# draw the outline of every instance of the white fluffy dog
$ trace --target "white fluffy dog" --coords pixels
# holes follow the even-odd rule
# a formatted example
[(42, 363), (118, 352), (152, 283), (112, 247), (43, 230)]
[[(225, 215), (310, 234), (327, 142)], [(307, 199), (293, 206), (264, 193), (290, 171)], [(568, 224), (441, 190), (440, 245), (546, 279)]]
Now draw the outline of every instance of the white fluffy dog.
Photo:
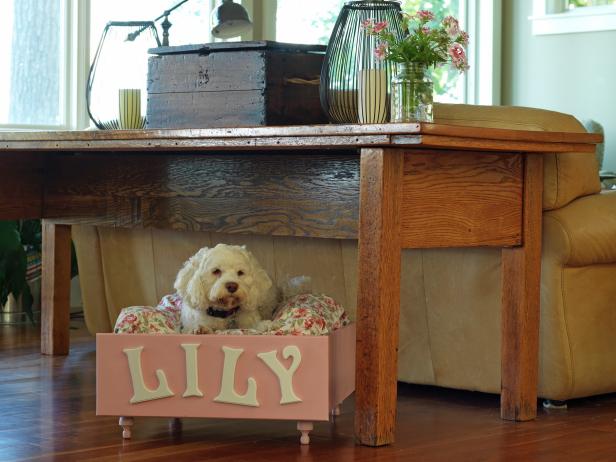
[(272, 321), (262, 320), (262, 312), (269, 320), (276, 305), (277, 293), (270, 278), (251, 253), (243, 246), (219, 244), (212, 248), (204, 247), (188, 260), (178, 274), (174, 286), (183, 301), (181, 313), (182, 333), (208, 334), (218, 330), (233, 328), (251, 328), (265, 331)]

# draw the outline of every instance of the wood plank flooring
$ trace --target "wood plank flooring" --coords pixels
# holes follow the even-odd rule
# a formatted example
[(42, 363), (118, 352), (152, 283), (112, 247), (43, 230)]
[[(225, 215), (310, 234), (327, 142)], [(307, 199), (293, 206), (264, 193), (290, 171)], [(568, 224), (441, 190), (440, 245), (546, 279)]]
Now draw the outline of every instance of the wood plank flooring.
[(132, 440), (123, 443), (116, 418), (95, 416), (95, 343), (80, 323), (72, 321), (70, 357), (41, 356), (39, 352), (40, 338), (35, 328), (0, 326), (0, 461), (30, 460), (39, 461), (203, 461), (266, 461), (270, 462), (301, 461), (314, 462), (381, 461), (616, 461), (616, 394), (572, 401), (568, 411), (547, 411), (540, 409), (537, 421), (521, 423), (502, 421), (499, 417), (498, 396), (400, 384), (398, 388), (398, 424), (395, 444), (378, 449), (354, 445), (352, 402), (347, 402), (335, 424), (316, 423), (310, 447), (300, 447), (294, 422), (278, 422), (191, 419), (184, 421), (182, 433), (169, 433), (167, 419), (145, 418), (136, 419)]

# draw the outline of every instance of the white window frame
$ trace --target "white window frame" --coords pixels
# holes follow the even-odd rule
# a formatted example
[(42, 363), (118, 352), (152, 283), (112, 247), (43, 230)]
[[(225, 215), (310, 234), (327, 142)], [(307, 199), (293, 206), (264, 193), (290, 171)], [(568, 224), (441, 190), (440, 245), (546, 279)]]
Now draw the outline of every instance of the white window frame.
[(532, 33), (535, 35), (545, 35), (590, 32), (616, 30), (616, 5), (591, 6), (578, 8), (571, 10), (566, 10), (566, 0), (533, 0), (533, 16), (528, 18), (532, 21)]
[(486, 105), (499, 105), (501, 101), (501, 73), (502, 15), (502, 0), (467, 0), (462, 4), (466, 7), (467, 29), (470, 37), (469, 58), (470, 68), (467, 75), (465, 100), (467, 104)]
[(64, 24), (64, 48), (59, 52), (63, 66), (60, 71), (60, 80), (63, 84), (60, 89), (60, 109), (63, 123), (58, 124), (0, 124), (0, 131), (45, 130), (62, 130), (83, 129), (89, 127), (89, 122), (85, 105), (85, 90), (89, 65), (89, 18), (90, 0), (63, 0), (61, 4)]
[[(245, 7), (253, 23), (254, 28), (241, 36), (241, 41), (260, 40), (275, 40), (276, 32), (276, 22), (277, 0), (258, 1), (252, 0), (241, 0), (241, 4)], [(211, 0), (213, 3), (217, 0)]]
[(70, 19), (67, 28), (70, 37), (67, 41), (66, 52), (69, 57), (67, 63), (66, 96), (67, 108), (66, 113), (67, 129), (84, 129), (90, 127), (90, 120), (87, 112), (86, 101), (86, 88), (90, 63), (90, 0), (68, 0), (68, 15)]

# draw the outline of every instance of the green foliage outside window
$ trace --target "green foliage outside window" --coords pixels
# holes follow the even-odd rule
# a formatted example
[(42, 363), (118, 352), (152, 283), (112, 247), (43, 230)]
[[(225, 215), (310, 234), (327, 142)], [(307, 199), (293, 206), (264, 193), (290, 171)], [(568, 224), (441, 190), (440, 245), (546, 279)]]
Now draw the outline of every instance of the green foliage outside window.
[(616, 0), (568, 0), (568, 9), (576, 8), (581, 7), (595, 6), (610, 5), (616, 5)]
[(335, 23), (340, 12), (346, 0), (338, 0), (332, 3), (331, 8), (322, 12), (322, 13), (319, 17), (315, 17), (311, 22), (311, 28), (319, 31), (319, 36), (316, 43), (323, 44), (327, 44)]
[[(435, 16), (435, 21), (440, 22), (445, 17), (449, 15), (459, 18), (459, 2), (456, 0), (434, 0), (430, 1), (422, 0), (403, 0), (401, 6), (403, 11), (412, 13), (421, 10), (430, 10)], [(452, 91), (458, 78), (459, 72), (454, 70), (450, 70), (448, 65), (435, 67), (432, 73), (434, 84), (434, 90), (437, 95), (444, 95)]]

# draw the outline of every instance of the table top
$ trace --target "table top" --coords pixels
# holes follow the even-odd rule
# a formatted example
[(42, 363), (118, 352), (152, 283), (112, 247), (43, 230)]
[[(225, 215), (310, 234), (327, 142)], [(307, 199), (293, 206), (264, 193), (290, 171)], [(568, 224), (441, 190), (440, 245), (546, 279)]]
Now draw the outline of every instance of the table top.
[(543, 152), (594, 152), (596, 143), (600, 143), (604, 138), (599, 134), (516, 130), (421, 123), (393, 123), (389, 124), (366, 124), (294, 126), (277, 126), (242, 128), (124, 130), (92, 131), (4, 132), (0, 132), (0, 150), (57, 151), (97, 151), (208, 150), (238, 150), (303, 149), (317, 148), (342, 149), (368, 147), (397, 147), (453, 150)]

